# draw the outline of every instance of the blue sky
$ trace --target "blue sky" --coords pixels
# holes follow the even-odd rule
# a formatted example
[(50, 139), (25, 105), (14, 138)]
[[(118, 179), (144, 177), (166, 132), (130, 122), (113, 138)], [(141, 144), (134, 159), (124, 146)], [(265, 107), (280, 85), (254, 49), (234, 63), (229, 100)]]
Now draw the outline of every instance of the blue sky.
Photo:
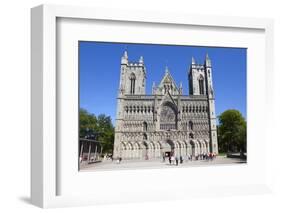
[(188, 96), (188, 77), (187, 73), (193, 55), (197, 63), (203, 64), (207, 52), (212, 62), (213, 72), (213, 82), (216, 101), (216, 114), (218, 115), (228, 109), (238, 109), (246, 119), (246, 64), (247, 50), (244, 48), (204, 47), (188, 46), (162, 45), (148, 44), (132, 44), (79, 41), (79, 65), (80, 77), (79, 81), (80, 89), (80, 107), (96, 115), (104, 113), (105, 114), (111, 116), (113, 124), (115, 122), (116, 104), (116, 99), (119, 85), (120, 63), (121, 57), (126, 48), (128, 51), (129, 61), (137, 61), (142, 54), (147, 71), (146, 90), (146, 94), (151, 94), (152, 82), (155, 81), (156, 85), (159, 84), (165, 72), (166, 64), (178, 86), (182, 81), (184, 94)]

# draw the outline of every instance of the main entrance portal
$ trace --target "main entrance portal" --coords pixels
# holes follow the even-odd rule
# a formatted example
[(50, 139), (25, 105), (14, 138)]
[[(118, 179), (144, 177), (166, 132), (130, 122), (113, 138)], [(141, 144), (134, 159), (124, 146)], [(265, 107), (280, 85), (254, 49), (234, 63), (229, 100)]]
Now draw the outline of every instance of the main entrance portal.
[(174, 155), (174, 151), (175, 147), (173, 141), (172, 141), (168, 139), (169, 140), (166, 140), (163, 144), (163, 150), (162, 150), (165, 156), (165, 157), (169, 157)]

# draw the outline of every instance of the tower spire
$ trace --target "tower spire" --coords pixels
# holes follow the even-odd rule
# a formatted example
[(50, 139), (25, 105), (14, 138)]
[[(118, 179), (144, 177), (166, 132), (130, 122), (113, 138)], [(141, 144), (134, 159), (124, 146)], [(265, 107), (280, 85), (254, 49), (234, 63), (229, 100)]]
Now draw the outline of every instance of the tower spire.
[(128, 55), (127, 48), (126, 48), (121, 59), (121, 64), (128, 64)]
[(145, 63), (144, 62), (143, 56), (140, 56), (139, 63), (141, 64)]
[(195, 64), (195, 60), (193, 56), (192, 57), (192, 64), (194, 65)]
[(127, 48), (126, 48), (123, 55), (124, 58), (128, 59), (128, 55)]
[(205, 66), (210, 67), (211, 67), (211, 61), (209, 57), (208, 53), (206, 53), (205, 62)]

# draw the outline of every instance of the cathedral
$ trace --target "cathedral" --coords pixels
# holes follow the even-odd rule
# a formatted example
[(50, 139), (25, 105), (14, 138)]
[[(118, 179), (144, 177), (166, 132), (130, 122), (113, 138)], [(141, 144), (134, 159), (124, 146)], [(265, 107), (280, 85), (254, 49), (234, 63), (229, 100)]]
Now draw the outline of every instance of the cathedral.
[(153, 84), (151, 94), (146, 94), (146, 74), (147, 72), (142, 55), (137, 62), (129, 61), (128, 54), (126, 50), (121, 58), (120, 81), (117, 100), (116, 124), (115, 128), (114, 157), (121, 157), (124, 159), (150, 159), (161, 158), (165, 156), (180, 156), (184, 157), (188, 155), (194, 156), (205, 153), (218, 153), (217, 131), (216, 124), (215, 103), (212, 76), (212, 67), (210, 58), (207, 54), (204, 64), (197, 64), (193, 57), (187, 71), (189, 87), (189, 95), (184, 95), (182, 84), (177, 85), (167, 67), (163, 73), (163, 77), (159, 85)]

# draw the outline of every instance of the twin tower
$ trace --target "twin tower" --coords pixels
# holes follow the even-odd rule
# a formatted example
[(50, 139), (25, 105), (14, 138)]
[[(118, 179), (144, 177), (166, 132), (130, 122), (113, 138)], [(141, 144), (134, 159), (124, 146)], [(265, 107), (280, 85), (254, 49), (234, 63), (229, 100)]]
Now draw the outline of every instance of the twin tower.
[[(146, 95), (146, 69), (142, 55), (137, 62), (129, 61), (128, 57), (128, 53), (129, 52), (125, 51), (121, 59), (120, 81), (119, 90), (119, 95)], [(190, 66), (188, 74), (189, 90), (189, 95), (204, 95), (210, 98), (214, 98), (214, 94), (212, 78), (212, 67), (210, 58), (207, 54), (203, 65), (199, 64), (196, 64), (195, 60), (192, 56), (192, 62)], [(168, 68), (166, 66), (165, 75), (170, 75), (171, 80), (170, 85), (163, 82), (164, 89), (157, 87), (153, 82), (152, 91), (152, 95), (156, 94), (161, 95), (161, 92), (164, 96), (167, 87), (171, 95), (183, 95), (183, 90), (181, 82), (178, 88), (176, 84), (169, 72)]]

